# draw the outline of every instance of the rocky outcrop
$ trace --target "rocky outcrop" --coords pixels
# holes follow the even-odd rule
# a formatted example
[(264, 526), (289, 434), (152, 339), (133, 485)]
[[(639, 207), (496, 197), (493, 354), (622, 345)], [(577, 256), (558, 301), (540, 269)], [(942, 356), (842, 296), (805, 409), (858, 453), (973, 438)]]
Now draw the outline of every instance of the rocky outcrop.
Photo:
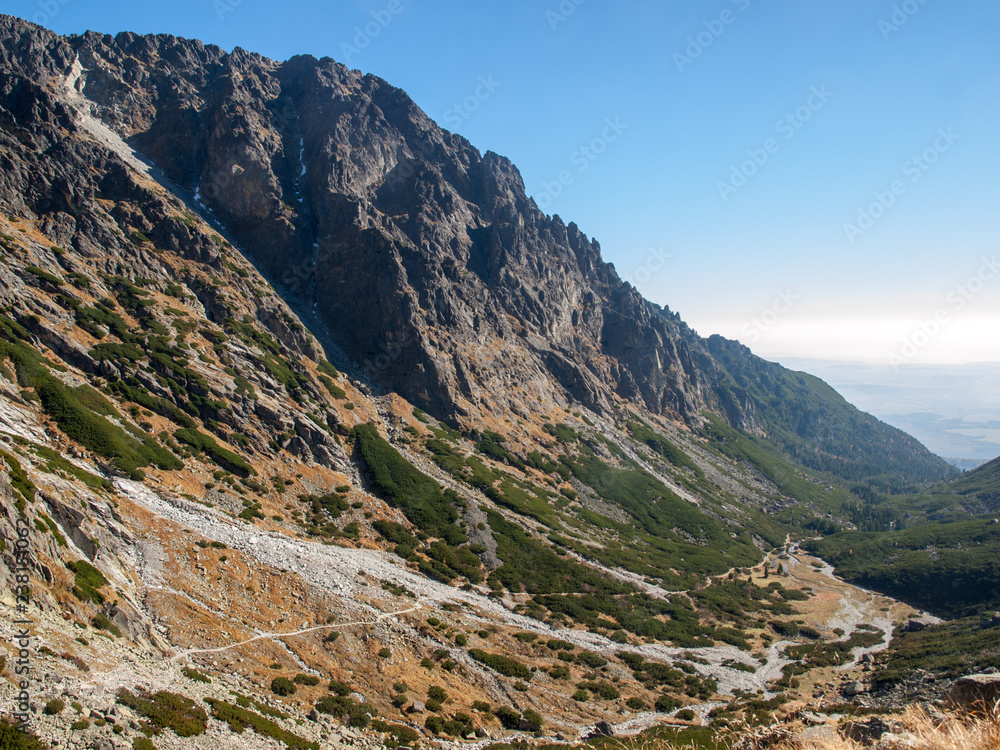
[[(3, 127), (0, 197), (18, 213), (41, 220), (52, 241), (69, 245), (86, 258), (108, 257), (138, 274), (152, 262), (134, 243), (137, 230), (153, 244), (218, 267), (226, 262), (219, 247), (186, 225), (183, 211), (198, 211), (271, 278), (294, 310), (307, 311), (317, 333), (371, 382), (441, 417), (475, 427), (487, 414), (538, 415), (576, 402), (603, 414), (622, 410), (625, 400), (694, 426), (708, 409), (742, 430), (761, 435), (799, 435), (782, 446), (826, 470), (860, 473), (843, 452), (870, 455), (870, 447), (893, 444), (904, 458), (891, 457), (917, 481), (946, 475), (947, 466), (897, 431), (865, 422), (863, 439), (831, 440), (829, 425), (850, 423), (858, 412), (844, 403), (827, 410), (811, 408), (809, 389), (785, 389), (770, 370), (787, 371), (758, 359), (732, 342), (703, 340), (673, 313), (644, 299), (601, 258), (601, 247), (576, 225), (538, 210), (513, 163), (437, 126), (402, 90), (326, 58), (299, 56), (280, 63), (238, 48), (232, 52), (168, 35), (102, 34), (62, 37), (9, 16), (0, 16), (0, 123)], [(151, 201), (142, 186), (125, 178), (121, 160), (98, 139), (67, 140), (90, 115), (89, 134), (109, 127), (163, 171), (159, 178), (188, 203), (180, 214)], [(308, 341), (270, 320), (266, 323), (284, 345), (314, 357)], [(216, 293), (197, 292), (215, 320), (227, 314)], [(97, 198), (117, 202), (115, 215), (106, 215)], [(741, 367), (720, 365), (719, 355)]]
[(1000, 701), (1000, 673), (965, 676), (956, 681), (948, 695), (950, 703), (955, 707), (965, 711), (976, 713), (984, 713), (992, 711)]
[[(600, 247), (573, 224), (543, 214), (527, 196), (518, 170), (501, 155), (481, 153), (465, 140), (438, 127), (402, 91), (373, 76), (363, 76), (331, 60), (301, 56), (280, 64), (237, 48), (231, 53), (176, 37), (89, 34), (64, 39), (6, 16), (0, 23), (5, 48), (0, 62), (22, 89), (16, 108), (59, 119), (60, 126), (73, 129), (74, 113), (45, 90), (54, 81), (71, 81), (98, 115), (223, 223), (242, 247), (298, 301), (312, 305), (347, 354), (374, 381), (444, 416), (461, 416), (493, 406), (542, 409), (574, 400), (599, 410), (611, 409), (616, 395), (642, 402), (654, 411), (693, 420), (701, 409), (720, 405), (714, 369), (698, 338), (673, 315), (647, 302), (600, 258)], [(26, 195), (24, 210), (56, 216), (61, 211), (79, 223), (91, 207), (73, 186), (72, 169), (60, 176), (64, 206), (24, 183), (8, 185), (8, 192)], [(178, 227), (162, 217), (149, 217), (149, 237), (168, 244)], [(738, 407), (729, 414), (738, 425), (745, 421)]]

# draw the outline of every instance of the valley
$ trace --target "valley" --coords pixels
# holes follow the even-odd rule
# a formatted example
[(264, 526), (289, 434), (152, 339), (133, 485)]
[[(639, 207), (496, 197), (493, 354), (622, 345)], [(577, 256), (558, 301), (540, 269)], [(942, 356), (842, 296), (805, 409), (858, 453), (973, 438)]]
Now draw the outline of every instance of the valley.
[[(664, 730), (708, 748), (743, 726), (776, 726), (795, 732), (898, 711), (914, 696), (938, 701), (961, 675), (948, 636), (992, 604), (984, 588), (997, 580), (996, 461), (962, 476), (908, 435), (856, 409), (820, 379), (764, 361), (736, 342), (697, 336), (675, 313), (646, 301), (601, 258), (599, 244), (533, 205), (513, 164), (437, 127), (401, 90), (332, 61), (300, 56), (283, 63), (165, 35), (64, 36), (0, 15), (0, 370), (0, 550), (4, 583), (0, 696), (53, 748), (516, 746), (577, 743), (591, 736), (641, 742)], [(967, 656), (977, 672), (996, 667), (997, 622), (985, 617), (969, 626)], [(30, 621), (30, 669), (22, 681), (14, 623)]]

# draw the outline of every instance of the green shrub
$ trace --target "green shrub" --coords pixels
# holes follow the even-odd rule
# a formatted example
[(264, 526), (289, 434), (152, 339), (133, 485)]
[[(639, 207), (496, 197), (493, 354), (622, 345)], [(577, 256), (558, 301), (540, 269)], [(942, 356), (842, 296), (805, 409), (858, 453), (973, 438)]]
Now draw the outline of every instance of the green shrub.
[(248, 462), (233, 452), (220, 446), (211, 436), (192, 428), (183, 428), (175, 431), (174, 436), (180, 441), (205, 454), (224, 469), (243, 476), (256, 475), (256, 472)]
[(592, 652), (583, 651), (576, 655), (576, 662), (592, 669), (596, 669), (604, 666), (607, 664), (607, 660), (600, 656)]
[(207, 713), (188, 698), (168, 691), (159, 691), (152, 695), (145, 693), (134, 694), (127, 690), (123, 689), (118, 692), (117, 702), (129, 708), (147, 720), (157, 733), (163, 729), (169, 729), (182, 738), (203, 734), (207, 726)]
[(690, 469), (699, 479), (704, 477), (703, 471), (691, 461), (688, 455), (671, 443), (668, 439), (652, 430), (647, 426), (631, 422), (626, 426), (634, 439), (645, 444), (675, 466)]
[(438, 686), (433, 686), (428, 689), (428, 697), (441, 703), (445, 702), (448, 696), (445, 690)]
[(55, 286), (58, 286), (62, 284), (62, 280), (58, 277), (36, 266), (25, 266), (25, 270), (39, 278), (41, 280)]
[(102, 613), (99, 613), (92, 619), (91, 623), (94, 628), (108, 632), (117, 637), (121, 637), (122, 635), (121, 631), (107, 616)]
[(322, 698), (315, 706), (316, 710), (334, 717), (352, 727), (363, 728), (367, 727), (373, 716), (377, 716), (377, 710), (369, 704), (365, 703), (360, 704), (348, 697), (335, 695)]
[(335, 680), (331, 680), (328, 687), (331, 692), (338, 696), (349, 696), (354, 690), (350, 686), (342, 682)]
[(318, 369), (323, 373), (333, 378), (338, 378), (340, 374), (336, 367), (331, 363), (324, 359), (318, 361)]
[(182, 674), (189, 679), (206, 684), (211, 683), (211, 679), (202, 672), (195, 668), (191, 667), (185, 667), (180, 670)]
[(376, 491), (394, 507), (398, 507), (417, 528), (433, 536), (444, 539), (450, 544), (460, 544), (467, 540), (457, 527), (458, 514), (453, 504), (457, 497), (454, 492), (444, 492), (439, 484), (419, 471), (403, 458), (399, 452), (379, 435), (374, 425), (365, 423), (354, 428), (353, 432), (365, 469)]
[(680, 701), (671, 695), (665, 694), (661, 694), (656, 701), (654, 707), (657, 712), (668, 713), (673, 711), (682, 705)]
[(290, 680), (284, 677), (277, 677), (272, 680), (270, 688), (273, 693), (280, 696), (289, 696), (294, 694), (297, 690), (295, 684)]
[(770, 621), (769, 624), (771, 627), (778, 635), (786, 637), (793, 637), (799, 634), (800, 630), (800, 626), (794, 622), (774, 621)]
[(106, 399), (91, 388), (87, 387), (76, 389), (67, 386), (48, 372), (47, 367), (36, 353), (20, 344), (14, 345), (0, 345), (0, 356), (5, 354), (15, 362), (19, 380), (25, 385), (33, 385), (45, 411), (66, 435), (90, 450), (116, 463), (119, 468), (137, 478), (141, 477), (140, 467), (152, 464), (166, 470), (178, 470), (184, 466), (173, 454), (159, 446), (152, 437), (144, 437), (141, 441), (129, 435), (119, 426), (105, 419), (103, 415), (117, 416), (117, 412)]
[(508, 729), (516, 730), (519, 726), (521, 714), (515, 710), (506, 706), (499, 706), (494, 713), (500, 721), (503, 726)]
[(89, 563), (81, 560), (66, 563), (66, 567), (75, 574), (73, 593), (81, 602), (94, 602), (100, 604), (106, 600), (99, 590), (109, 583), (100, 571)]
[(541, 728), (544, 723), (543, 717), (537, 712), (531, 709), (526, 709), (522, 715), (523, 719), (528, 722)]
[(65, 707), (65, 702), (59, 698), (53, 698), (47, 702), (43, 710), (46, 715), (58, 715)]
[(380, 720), (373, 720), (370, 726), (371, 730), (389, 735), (383, 745), (390, 750), (403, 746), (412, 748), (417, 746), (420, 736), (418, 732), (410, 727), (398, 724), (390, 723)]
[(141, 735), (133, 740), (133, 750), (156, 750), (156, 747), (150, 739)]
[(297, 685), (310, 686), (314, 686), (318, 685), (320, 681), (318, 677), (311, 675), (300, 673), (293, 678), (293, 682)]
[(320, 374), (319, 379), (327, 390), (334, 399), (342, 400), (346, 400), (348, 394), (344, 390), (335, 384), (328, 376)]
[(480, 649), (471, 649), (469, 653), (471, 657), (503, 675), (520, 679), (530, 682), (532, 675), (530, 669), (524, 664), (510, 657), (486, 652)]
[(283, 743), (290, 750), (319, 750), (319, 744), (305, 739), (283, 728), (261, 715), (243, 708), (215, 699), (209, 698), (205, 701), (211, 706), (213, 717), (228, 724), (233, 732), (241, 734), (247, 727), (263, 737), (271, 738)]

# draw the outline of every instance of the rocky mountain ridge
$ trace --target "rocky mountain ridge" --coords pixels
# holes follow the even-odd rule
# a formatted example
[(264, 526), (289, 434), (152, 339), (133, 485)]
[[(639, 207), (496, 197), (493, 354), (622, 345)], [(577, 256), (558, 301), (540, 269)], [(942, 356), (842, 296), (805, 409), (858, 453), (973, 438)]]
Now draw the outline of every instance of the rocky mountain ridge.
[[(29, 107), (35, 87), (68, 90), (77, 96), (69, 107), (87, 110), (159, 167), (180, 193), (277, 283), (286, 299), (302, 312), (311, 311), (353, 366), (386, 392), (397, 392), (431, 413), (471, 426), (495, 413), (534, 413), (574, 402), (603, 413), (620, 412), (626, 401), (690, 424), (701, 424), (704, 409), (719, 413), (731, 425), (762, 435), (778, 429), (767, 403), (777, 397), (801, 402), (800, 394), (768, 388), (752, 397), (718, 362), (709, 345), (672, 313), (646, 301), (601, 258), (600, 247), (573, 224), (543, 214), (526, 194), (519, 172), (510, 162), (438, 127), (400, 90), (375, 77), (350, 70), (332, 60), (299, 56), (281, 64), (238, 48), (229, 54), (214, 46), (168, 36), (86, 34), (64, 38), (4, 16), (1, 63), (19, 83), (20, 106)], [(855, 416), (839, 406), (795, 415), (795, 425), (812, 451), (829, 452), (828, 433)], [(908, 454), (923, 450), (909, 437), (870, 418), (864, 428), (881, 444), (900, 443)], [(24, 176), (17, 185), (7, 181), (9, 198), (50, 215), (73, 214), (35, 200)], [(924, 450), (913, 479), (940, 477), (948, 470)], [(140, 229), (155, 242), (170, 244), (172, 228), (147, 219)], [(851, 450), (852, 440), (842, 440), (836, 451)], [(744, 349), (735, 359), (758, 361)], [(68, 245), (72, 236), (53, 238)]]

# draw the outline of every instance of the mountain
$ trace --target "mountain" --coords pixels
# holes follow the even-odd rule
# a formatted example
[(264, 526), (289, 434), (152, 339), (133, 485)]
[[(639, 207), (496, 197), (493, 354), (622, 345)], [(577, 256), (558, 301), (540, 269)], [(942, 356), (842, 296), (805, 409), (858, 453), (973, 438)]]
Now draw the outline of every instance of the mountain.
[[(884, 511), (887, 494), (948, 477), (949, 467), (910, 437), (858, 411), (818, 379), (763, 361), (735, 342), (701, 338), (673, 313), (639, 297), (577, 227), (537, 210), (512, 163), (439, 128), (400, 90), (328, 60), (298, 57), (283, 63), (168, 36), (64, 36), (0, 15), (0, 526), (5, 618), (30, 617), (37, 645), (28, 714), (48, 740), (109, 742), (171, 732), (202, 748), (237, 741), (247, 746), (321, 747), (341, 741), (407, 746), (421, 737), (567, 732), (579, 736), (625, 712), (639, 729), (670, 713), (689, 723), (723, 695), (725, 718), (796, 716), (800, 673), (845, 680), (913, 609), (854, 591), (794, 549), (804, 537), (862, 527)], [(74, 724), (55, 702), (81, 705)], [(852, 614), (834, 617), (828, 601), (843, 601)], [(15, 651), (0, 666), (11, 677)]]
[[(760, 434), (790, 433), (815, 463), (870, 461), (873, 445), (894, 446), (884, 454), (885, 470), (918, 481), (944, 476), (949, 470), (912, 439), (845, 406), (831, 390), (818, 400), (761, 375), (781, 371), (744, 352), (736, 356), (741, 372), (726, 372), (703, 341), (675, 315), (644, 300), (600, 258), (600, 247), (573, 224), (543, 214), (526, 195), (519, 172), (510, 162), (436, 126), (400, 89), (326, 59), (300, 56), (281, 64), (239, 49), (230, 54), (198, 42), (160, 36), (90, 34), (64, 39), (6, 18), (3, 65), (20, 81), (14, 113), (43, 81), (63, 87), (84, 112), (90, 110), (152, 162), (207, 219), (218, 221), (226, 236), (275, 281), (288, 301), (378, 387), (400, 394), (431, 413), (470, 425), (496, 413), (529, 414), (572, 403), (612, 414), (623, 399), (694, 424), (706, 408), (720, 414), (731, 425)], [(133, 221), (155, 243), (169, 243), (178, 228), (167, 218), (136, 215)], [(45, 189), (7, 182), (11, 201)], [(714, 347), (732, 352), (735, 345), (719, 340)], [(58, 205), (35, 206), (47, 213), (60, 213)], [(68, 229), (54, 239), (72, 244)], [(771, 402), (784, 402), (780, 415)]]

